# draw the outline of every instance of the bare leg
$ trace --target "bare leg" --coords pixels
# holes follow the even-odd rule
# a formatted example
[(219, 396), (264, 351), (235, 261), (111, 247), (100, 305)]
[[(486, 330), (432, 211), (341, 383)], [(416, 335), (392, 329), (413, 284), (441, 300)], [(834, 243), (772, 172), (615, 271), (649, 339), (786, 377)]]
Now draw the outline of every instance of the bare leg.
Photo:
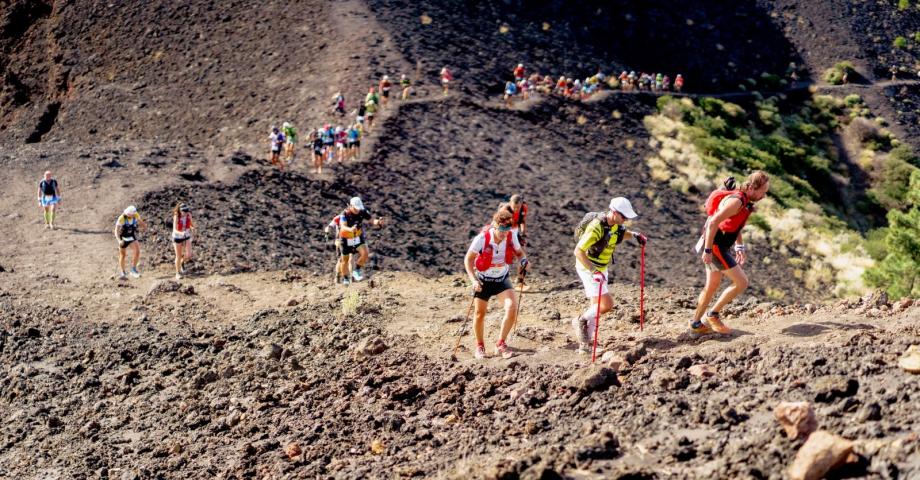
[(723, 272), (732, 282), (733, 284), (724, 290), (715, 303), (711, 310), (715, 312), (719, 312), (730, 302), (746, 289), (749, 284), (748, 278), (740, 266), (736, 266)]
[(708, 267), (706, 267), (706, 283), (704, 288), (698, 296), (698, 303), (693, 318), (693, 322), (699, 321), (706, 312), (707, 309), (721, 282), (722, 276), (722, 271), (712, 270)]
[(499, 341), (505, 341), (509, 333), (516, 320), (517, 310), (517, 295), (513, 288), (505, 291), (498, 295), (498, 299), (503, 303), (505, 311), (500, 334)]
[(477, 298), (475, 300), (474, 333), (477, 341), (477, 345), (484, 343), (484, 318), (487, 310), (488, 301)]

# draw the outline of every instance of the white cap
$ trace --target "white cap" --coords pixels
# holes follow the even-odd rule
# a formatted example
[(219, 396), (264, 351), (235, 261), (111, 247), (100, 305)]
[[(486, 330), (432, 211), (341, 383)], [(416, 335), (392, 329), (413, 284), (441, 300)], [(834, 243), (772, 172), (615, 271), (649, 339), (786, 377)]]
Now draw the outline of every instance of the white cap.
[(637, 217), (637, 215), (633, 209), (630, 202), (626, 198), (622, 197), (617, 197), (612, 199), (609, 206), (610, 210), (615, 211), (621, 214), (628, 219), (631, 219)]
[(283, 122), (283, 128), (288, 128), (292, 125), (288, 122)]
[(383, 80), (387, 80), (389, 79), (388, 75), (383, 75)]
[(352, 197), (349, 202), (350, 206), (358, 210), (363, 210), (365, 209), (362, 201), (359, 197)]
[(128, 207), (123, 211), (123, 214), (127, 216), (131, 216), (135, 215), (137, 211), (135, 206), (132, 205)]

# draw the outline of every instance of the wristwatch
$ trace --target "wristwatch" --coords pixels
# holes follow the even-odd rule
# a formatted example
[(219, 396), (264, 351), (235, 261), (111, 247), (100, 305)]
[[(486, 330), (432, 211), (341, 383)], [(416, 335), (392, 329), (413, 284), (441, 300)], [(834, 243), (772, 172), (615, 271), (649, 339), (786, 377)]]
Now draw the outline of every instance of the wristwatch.
[(704, 248), (704, 253), (709, 254), (711, 254), (713, 252), (712, 249), (713, 248)]

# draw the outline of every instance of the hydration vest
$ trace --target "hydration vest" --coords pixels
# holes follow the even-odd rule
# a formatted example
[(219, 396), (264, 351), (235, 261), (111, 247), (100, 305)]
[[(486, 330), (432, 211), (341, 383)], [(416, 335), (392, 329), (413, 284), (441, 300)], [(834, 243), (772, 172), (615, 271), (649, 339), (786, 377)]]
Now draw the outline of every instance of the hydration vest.
[[(484, 240), (484, 244), (482, 249), (476, 258), (475, 265), (478, 271), (483, 272), (492, 267), (493, 249), (491, 242), (491, 228), (487, 226), (483, 228)], [(514, 248), (512, 236), (512, 232), (508, 231), (506, 239), (505, 254), (505, 264), (510, 266), (513, 261)]]

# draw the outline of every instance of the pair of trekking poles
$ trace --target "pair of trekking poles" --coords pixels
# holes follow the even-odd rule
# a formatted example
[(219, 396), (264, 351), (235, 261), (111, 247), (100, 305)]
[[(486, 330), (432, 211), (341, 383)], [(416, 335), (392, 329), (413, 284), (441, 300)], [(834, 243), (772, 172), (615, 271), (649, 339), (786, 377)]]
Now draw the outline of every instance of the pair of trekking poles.
[[(644, 331), (645, 309), (644, 295), (645, 275), (645, 244), (640, 244), (640, 293), (639, 298), (640, 320), (640, 331)], [(592, 351), (592, 363), (596, 362), (596, 355), (598, 339), (600, 319), (601, 297), (605, 278), (600, 282), (598, 287), (596, 319), (594, 337)], [(456, 343), (453, 350), (452, 357), (455, 358), (467, 326), (471, 323), (471, 316), (475, 302), (475, 292), (473, 292), (467, 312), (465, 321), (461, 326), (458, 333)], [(519, 275), (519, 295), (515, 318), (515, 322), (512, 328), (511, 335), (512, 337), (516, 331), (520, 316), (520, 310), (523, 298), (526, 274), (526, 269), (522, 269)]]

